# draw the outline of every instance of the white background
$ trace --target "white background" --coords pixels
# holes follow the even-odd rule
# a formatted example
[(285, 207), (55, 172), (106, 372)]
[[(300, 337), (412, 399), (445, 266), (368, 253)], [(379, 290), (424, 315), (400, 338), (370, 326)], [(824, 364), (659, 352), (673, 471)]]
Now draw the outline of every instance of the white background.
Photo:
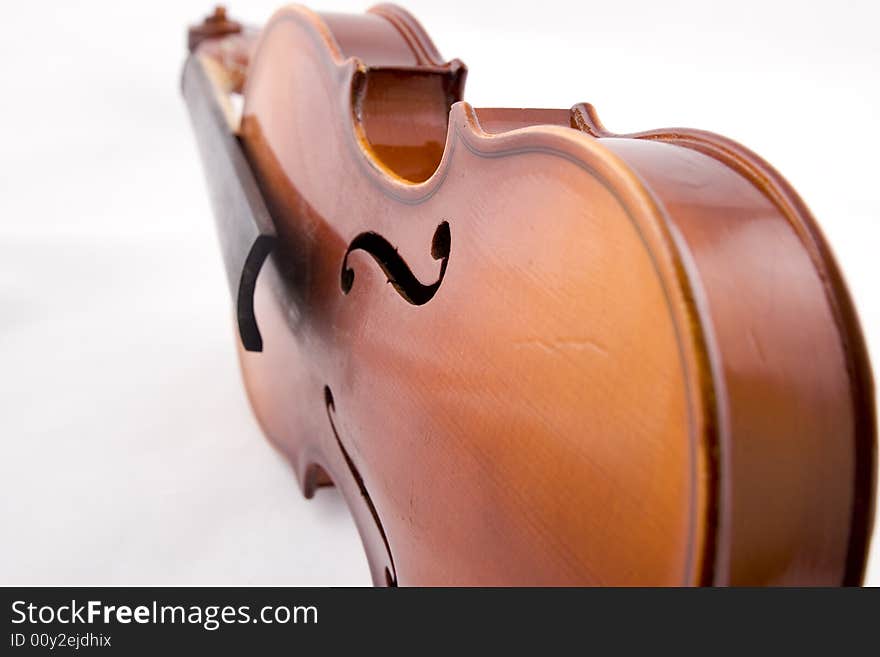
[[(194, 2), (8, 3), (4, 6), (0, 61), (0, 584), (369, 584), (366, 562), (348, 511), (335, 491), (322, 489), (310, 503), (301, 498), (289, 467), (264, 441), (250, 413), (237, 372), (228, 294), (197, 154), (178, 87), (186, 26), (211, 10), (208, 0)], [(787, 176), (815, 212), (843, 268), (858, 308), (875, 363), (880, 363), (880, 297), (876, 294), (880, 208), (880, 46), (876, 2), (706, 2), (595, 0), (526, 3), (412, 2), (405, 5), (423, 22), (445, 58), (460, 57), (470, 68), (466, 98), (476, 106), (569, 107), (580, 100), (594, 103), (609, 130), (628, 131), (675, 125), (709, 129), (737, 139), (764, 156)], [(230, 6), (230, 14), (260, 25), (276, 7), (275, 2), (250, 1)], [(367, 3), (336, 0), (312, 8), (362, 12)], [(875, 542), (867, 583), (880, 584), (880, 549)]]

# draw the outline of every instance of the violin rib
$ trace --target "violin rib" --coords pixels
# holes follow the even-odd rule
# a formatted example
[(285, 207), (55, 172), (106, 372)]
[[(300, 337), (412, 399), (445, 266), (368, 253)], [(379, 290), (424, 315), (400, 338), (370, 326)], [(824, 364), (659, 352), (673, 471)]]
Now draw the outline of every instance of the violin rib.
[(750, 151), (718, 135), (683, 128), (617, 135), (606, 130), (589, 104), (563, 109), (472, 108), (463, 98), (466, 67), (458, 60), (444, 61), (423, 28), (401, 8), (383, 4), (362, 15), (318, 14), (296, 5), (276, 12), (254, 44), (233, 33), (198, 43), (188, 66), (215, 67), (237, 42), (236, 71), (245, 70), (242, 117), (232, 127), (258, 187), (259, 201), (272, 218), (274, 246), (255, 283), (252, 302), (263, 351), (239, 350), (242, 373), (255, 414), (268, 438), (289, 458), (307, 496), (332, 479), (352, 509), (376, 585), (852, 585), (861, 582), (873, 514), (875, 425), (871, 371), (855, 311), (833, 257), (806, 205), (777, 172)]

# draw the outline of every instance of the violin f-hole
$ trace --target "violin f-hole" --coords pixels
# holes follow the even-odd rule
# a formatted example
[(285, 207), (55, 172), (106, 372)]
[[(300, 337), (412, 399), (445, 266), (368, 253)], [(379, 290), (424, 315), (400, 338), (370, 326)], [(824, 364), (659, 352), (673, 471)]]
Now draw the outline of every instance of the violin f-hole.
[(341, 288), (344, 294), (348, 294), (352, 288), (355, 276), (354, 270), (348, 266), (348, 257), (351, 252), (361, 250), (370, 254), (386, 275), (388, 280), (401, 297), (412, 305), (422, 305), (431, 300), (439, 289), (445, 275), (451, 248), (451, 234), (448, 222), (444, 221), (438, 225), (432, 240), (431, 254), (434, 259), (442, 261), (437, 282), (426, 285), (420, 282), (400, 255), (395, 247), (379, 234), (371, 231), (361, 233), (352, 240), (343, 258), (340, 279)]
[(381, 521), (364, 482), (362, 477), (342, 441), (336, 428), (333, 418), (333, 414), (336, 410), (333, 396), (329, 386), (324, 386), (324, 394), (326, 411), (333, 435), (361, 495), (366, 503), (383, 541), (391, 568), (385, 567), (385, 578), (387, 587), (397, 587), (397, 580), (395, 566), (388, 539)]

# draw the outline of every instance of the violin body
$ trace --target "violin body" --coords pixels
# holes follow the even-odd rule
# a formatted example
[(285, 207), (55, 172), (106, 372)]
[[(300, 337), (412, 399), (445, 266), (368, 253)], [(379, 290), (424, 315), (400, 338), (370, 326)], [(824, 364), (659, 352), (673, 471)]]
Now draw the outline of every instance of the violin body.
[[(187, 68), (223, 69), (222, 40), (244, 61), (242, 116), (230, 124), (252, 179), (265, 210), (250, 230), (221, 227), (225, 244), (243, 243), (230, 277), (239, 305), (241, 370), (255, 414), (268, 439), (290, 460), (307, 498), (321, 485), (336, 484), (349, 504), (364, 543), (374, 582), (381, 585), (841, 585), (861, 582), (873, 514), (875, 427), (871, 373), (856, 315), (833, 257), (809, 211), (782, 177), (749, 150), (717, 135), (683, 128), (619, 135), (606, 131), (589, 104), (561, 110), (475, 109), (462, 100), (466, 70), (461, 61), (444, 61), (421, 26), (401, 9), (383, 4), (362, 15), (316, 14), (299, 6), (282, 9), (250, 40), (237, 31), (197, 43)], [(183, 94), (194, 98), (196, 72), (186, 72)], [(215, 192), (215, 209), (229, 213), (230, 201)]]

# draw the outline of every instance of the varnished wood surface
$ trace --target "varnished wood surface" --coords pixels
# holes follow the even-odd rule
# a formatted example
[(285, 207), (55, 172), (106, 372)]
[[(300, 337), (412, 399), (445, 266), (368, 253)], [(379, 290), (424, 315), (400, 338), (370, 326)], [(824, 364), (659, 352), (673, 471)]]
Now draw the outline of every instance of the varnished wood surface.
[[(263, 353), (240, 353), (244, 377), (254, 409), (268, 437), (290, 458), (307, 494), (329, 478), (346, 496), (364, 540), (376, 584), (852, 584), (861, 580), (872, 514), (874, 451), (873, 391), (864, 346), (843, 282), (808, 211), (778, 174), (742, 148), (714, 135), (679, 129), (616, 137), (605, 130), (587, 105), (567, 110), (474, 109), (461, 100), (465, 70), (460, 61), (444, 62), (413, 18), (384, 5), (370, 14), (320, 16), (302, 8), (282, 9), (266, 26), (248, 68), (240, 136), (275, 223), (279, 246), (258, 280), (255, 309), (263, 338)], [(387, 282), (395, 258), (352, 248), (364, 234), (381, 237), (424, 287), (438, 282), (426, 302)], [(444, 222), (448, 230), (448, 258), (435, 248)], [(343, 262), (354, 272), (346, 285)]]

